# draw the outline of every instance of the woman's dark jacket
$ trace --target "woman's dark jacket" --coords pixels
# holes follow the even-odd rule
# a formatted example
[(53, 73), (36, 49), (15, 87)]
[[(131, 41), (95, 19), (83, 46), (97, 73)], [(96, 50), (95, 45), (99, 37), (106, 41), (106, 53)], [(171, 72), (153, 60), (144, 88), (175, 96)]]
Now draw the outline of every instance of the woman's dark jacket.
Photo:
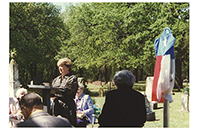
[(61, 116), (66, 118), (70, 121), (71, 125), (76, 126), (76, 105), (73, 99), (74, 99), (77, 91), (78, 87), (77, 77), (76, 76), (71, 74), (72, 73), (67, 73), (61, 80), (61, 75), (55, 78), (52, 83), (52, 88), (55, 92), (55, 96), (56, 98), (53, 103), (52, 106), (52, 112), (51, 110), (52, 115), (56, 116), (61, 115)]
[(98, 120), (98, 122), (100, 125), (100, 127), (143, 127), (146, 120), (146, 114), (145, 99), (143, 95), (139, 92), (136, 91), (131, 88), (129, 89), (119, 89), (113, 90), (107, 93), (106, 95), (106, 99), (103, 107), (102, 112)]

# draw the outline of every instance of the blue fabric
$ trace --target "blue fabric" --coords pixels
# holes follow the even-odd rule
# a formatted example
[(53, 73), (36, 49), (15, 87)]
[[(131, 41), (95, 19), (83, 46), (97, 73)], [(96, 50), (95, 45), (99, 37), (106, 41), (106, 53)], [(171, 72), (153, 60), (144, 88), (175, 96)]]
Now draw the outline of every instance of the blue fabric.
[[(94, 113), (93, 104), (93, 103), (89, 95), (85, 95), (83, 92), (80, 98), (81, 100), (81, 111), (83, 111), (86, 115), (86, 116), (89, 120), (90, 123), (92, 123), (92, 117), (93, 119), (92, 114)], [(76, 103), (76, 98), (75, 101)]]
[(82, 118), (84, 119), (77, 119), (77, 126), (75, 127), (86, 127), (87, 124), (89, 124), (89, 121), (86, 120), (86, 117)]
[(169, 27), (166, 27), (160, 37), (155, 40), (154, 45), (155, 53), (157, 58), (157, 55), (162, 55), (171, 54), (173, 60), (174, 59), (175, 59), (174, 49), (175, 39), (173, 36)]

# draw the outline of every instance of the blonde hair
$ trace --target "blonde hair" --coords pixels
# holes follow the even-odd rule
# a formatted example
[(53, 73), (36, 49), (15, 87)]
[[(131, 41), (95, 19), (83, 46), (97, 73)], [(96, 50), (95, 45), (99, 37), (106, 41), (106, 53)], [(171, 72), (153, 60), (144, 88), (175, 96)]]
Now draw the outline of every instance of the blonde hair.
[(57, 63), (58, 68), (60, 65), (65, 65), (68, 69), (69, 67), (69, 71), (73, 70), (72, 69), (72, 65), (73, 67), (71, 60), (68, 58), (61, 58)]

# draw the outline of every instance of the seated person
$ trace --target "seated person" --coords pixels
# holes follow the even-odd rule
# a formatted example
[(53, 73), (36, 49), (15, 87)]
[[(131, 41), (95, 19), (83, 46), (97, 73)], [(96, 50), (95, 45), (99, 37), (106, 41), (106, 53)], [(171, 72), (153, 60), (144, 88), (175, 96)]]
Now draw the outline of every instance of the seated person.
[(15, 127), (71, 127), (71, 125), (67, 119), (65, 118), (59, 117), (55, 117), (50, 115), (46, 112), (43, 109), (43, 104), (41, 100), (41, 98), (38, 94), (34, 93), (31, 93), (24, 95), (21, 100), (21, 109), (25, 119), (25, 121), (17, 124)]
[(133, 87), (135, 80), (135, 78), (131, 71), (125, 70), (124, 70), (117, 72), (114, 76), (113, 81), (116, 88), (116, 90), (109, 91), (106, 95), (106, 97), (102, 112), (98, 119), (98, 123), (100, 124), (100, 127), (143, 127), (145, 122), (146, 122), (146, 112), (145, 99), (143, 95), (139, 92), (131, 88)]
[(16, 93), (16, 98), (14, 97), (9, 97), (9, 127), (11, 127), (16, 124), (23, 121), (24, 118), (23, 117), (22, 112), (21, 114), (20, 103), (21, 99), (26, 93), (27, 95), (27, 90), (23, 88), (19, 88)]
[(77, 127), (86, 127), (87, 124), (92, 123), (92, 117), (93, 119), (92, 115), (94, 112), (93, 107), (93, 103), (89, 95), (85, 95), (83, 92), (84, 90), (84, 86), (81, 84), (77, 84), (79, 85), (76, 95), (75, 100), (77, 108)]

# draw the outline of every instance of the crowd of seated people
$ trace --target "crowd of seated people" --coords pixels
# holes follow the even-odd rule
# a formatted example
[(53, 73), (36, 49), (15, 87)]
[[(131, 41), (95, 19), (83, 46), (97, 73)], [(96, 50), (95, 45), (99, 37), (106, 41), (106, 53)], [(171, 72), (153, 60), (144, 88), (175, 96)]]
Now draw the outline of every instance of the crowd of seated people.
[[(61, 58), (57, 63), (58, 68), (61, 75), (60, 75), (54, 79), (51, 86), (51, 90), (54, 91), (54, 94), (51, 101), (51, 112), (49, 113), (43, 110), (43, 104), (41, 96), (35, 93), (27, 93), (27, 89), (20, 88), (16, 94), (16, 98), (9, 98), (9, 121), (10, 127), (85, 127), (89, 124), (93, 123), (95, 119), (93, 115), (94, 113), (93, 103), (89, 95), (83, 94), (84, 86), (78, 82), (76, 76), (72, 72), (72, 63), (70, 59), (66, 58)], [(143, 95), (131, 88), (135, 82), (135, 78), (131, 71), (123, 70), (124, 71), (119, 71), (114, 75), (113, 82), (116, 88), (115, 90), (109, 91), (106, 95), (105, 102), (101, 113), (99, 117), (98, 122), (100, 127), (143, 127), (146, 120), (146, 113), (145, 100)]]

